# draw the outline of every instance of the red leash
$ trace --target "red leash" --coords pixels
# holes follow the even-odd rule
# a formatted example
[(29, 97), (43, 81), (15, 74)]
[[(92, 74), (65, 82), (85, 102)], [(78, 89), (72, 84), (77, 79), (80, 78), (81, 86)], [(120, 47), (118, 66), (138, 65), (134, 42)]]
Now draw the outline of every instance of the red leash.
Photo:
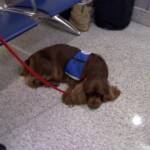
[(52, 88), (62, 93), (62, 94), (66, 94), (66, 92), (58, 88), (45, 79), (40, 75), (37, 73), (24, 62), (18, 55), (7, 43), (4, 39), (4, 37), (3, 39), (0, 35), (0, 41), (13, 57), (19, 62), (21, 66), (25, 68), (25, 69), (31, 73), (31, 75), (32, 75), (37, 79), (43, 83), (47, 86)]

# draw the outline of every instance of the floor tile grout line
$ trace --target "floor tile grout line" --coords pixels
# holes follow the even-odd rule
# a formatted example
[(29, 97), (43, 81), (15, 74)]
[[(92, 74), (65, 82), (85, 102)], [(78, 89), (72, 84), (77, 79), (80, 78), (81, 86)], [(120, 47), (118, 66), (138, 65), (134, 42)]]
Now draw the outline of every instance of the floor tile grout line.
[(21, 48), (13, 44), (10, 45), (14, 48), (16, 48), (14, 49), (28, 56), (32, 55), (30, 54), (32, 53), (26, 52)]

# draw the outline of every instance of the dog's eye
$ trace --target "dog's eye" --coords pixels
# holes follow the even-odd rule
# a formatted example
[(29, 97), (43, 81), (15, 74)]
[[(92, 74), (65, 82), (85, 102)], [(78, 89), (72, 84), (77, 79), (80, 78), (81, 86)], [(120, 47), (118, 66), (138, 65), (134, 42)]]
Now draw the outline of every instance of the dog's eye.
[(95, 93), (96, 98), (97, 97), (101, 97), (102, 95), (98, 93)]
[(85, 94), (89, 97), (94, 97), (92, 96), (97, 97), (103, 98), (101, 97), (104, 97), (100, 94), (96, 92), (91, 92), (93, 93), (87, 93)]
[(90, 97), (94, 96), (94, 93), (86, 93), (87, 96)]

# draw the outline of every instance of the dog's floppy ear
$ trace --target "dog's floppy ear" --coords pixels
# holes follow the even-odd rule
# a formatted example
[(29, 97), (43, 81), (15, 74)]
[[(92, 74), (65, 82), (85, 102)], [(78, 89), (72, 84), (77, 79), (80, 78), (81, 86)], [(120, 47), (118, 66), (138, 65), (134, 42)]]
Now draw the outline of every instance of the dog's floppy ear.
[(108, 91), (109, 92), (105, 94), (103, 98), (103, 99), (105, 102), (108, 101), (113, 101), (118, 98), (121, 93), (121, 92), (117, 87), (113, 86), (109, 86)]
[(117, 98), (120, 94), (121, 93), (119, 89), (116, 87), (109, 85), (109, 82), (107, 80), (97, 79), (87, 79), (89, 80), (85, 80), (84, 85), (84, 89), (86, 94), (93, 94), (91, 93), (95, 94), (94, 93), (101, 95), (103, 98), (102, 100), (103, 102), (112, 101), (116, 99), (117, 99)]
[(106, 80), (98, 79), (90, 78), (92, 79), (86, 79), (84, 82), (84, 87), (85, 93), (88, 93), (86, 94), (91, 93), (97, 93), (101, 95), (105, 95), (103, 94), (107, 93), (108, 89), (108, 84)]

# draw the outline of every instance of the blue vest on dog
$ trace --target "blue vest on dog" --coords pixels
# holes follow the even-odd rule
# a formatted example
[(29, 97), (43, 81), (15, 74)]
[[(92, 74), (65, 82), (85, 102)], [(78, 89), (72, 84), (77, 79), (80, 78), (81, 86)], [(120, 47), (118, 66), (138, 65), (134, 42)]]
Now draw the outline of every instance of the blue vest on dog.
[(83, 51), (79, 51), (81, 52), (77, 52), (77, 53), (67, 64), (65, 68), (65, 72), (67, 75), (75, 80), (80, 80), (82, 76), (85, 65), (88, 60), (90, 55), (91, 55), (91, 53)]

